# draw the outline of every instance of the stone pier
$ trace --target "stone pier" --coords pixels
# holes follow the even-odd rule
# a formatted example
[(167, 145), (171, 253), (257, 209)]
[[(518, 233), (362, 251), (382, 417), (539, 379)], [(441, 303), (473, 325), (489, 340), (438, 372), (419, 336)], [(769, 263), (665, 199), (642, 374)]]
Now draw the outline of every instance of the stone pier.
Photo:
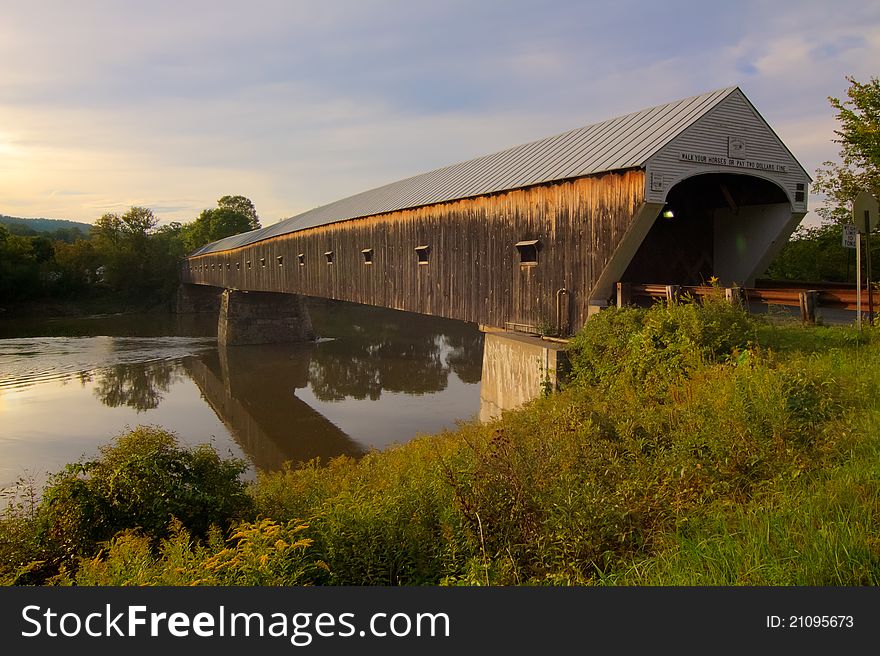
[(315, 337), (310, 317), (303, 296), (283, 293), (224, 290), (221, 297), (218, 324), (218, 344), (227, 346), (312, 341)]
[(524, 334), (483, 328), (485, 335), (480, 400), (480, 421), (488, 421), (498, 417), (505, 410), (512, 409), (538, 397), (543, 393), (555, 391), (564, 379), (568, 363), (564, 343), (550, 341)]
[(222, 289), (215, 286), (181, 283), (178, 288), (174, 302), (173, 311), (178, 314), (211, 313), (218, 313), (220, 305), (220, 297)]

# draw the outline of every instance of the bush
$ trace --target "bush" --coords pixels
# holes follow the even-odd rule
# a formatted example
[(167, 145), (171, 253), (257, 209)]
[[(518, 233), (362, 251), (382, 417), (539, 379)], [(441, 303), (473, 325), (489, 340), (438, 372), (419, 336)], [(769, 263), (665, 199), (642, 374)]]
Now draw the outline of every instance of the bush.
[(6, 504), (0, 516), (0, 584), (5, 585), (21, 580), (39, 578), (38, 572), (45, 564), (39, 560), (44, 552), (37, 523), (37, 515), (39, 495), (33, 479), (21, 478), (12, 487), (2, 491), (0, 497)]
[(251, 507), (241, 475), (247, 466), (242, 460), (221, 459), (211, 446), (203, 445), (190, 449), (180, 447), (173, 433), (150, 427), (140, 427), (119, 437), (111, 445), (101, 448), (99, 459), (69, 465), (49, 480), (37, 513), (45, 534), (44, 541), (63, 557), (92, 554), (100, 542), (108, 540), (119, 531), (136, 528), (153, 541), (166, 536), (169, 523), (174, 517), (195, 536), (204, 536), (213, 524), (226, 529), (232, 520), (243, 516)]
[(568, 350), (574, 379), (585, 385), (607, 386), (621, 382), (637, 384), (642, 387), (662, 389), (679, 377), (687, 374), (705, 363), (724, 362), (739, 355), (753, 343), (756, 334), (754, 320), (739, 306), (726, 302), (718, 289), (699, 304), (689, 298), (668, 305), (659, 303), (646, 310), (634, 308), (612, 308), (591, 319), (577, 336), (570, 341)]

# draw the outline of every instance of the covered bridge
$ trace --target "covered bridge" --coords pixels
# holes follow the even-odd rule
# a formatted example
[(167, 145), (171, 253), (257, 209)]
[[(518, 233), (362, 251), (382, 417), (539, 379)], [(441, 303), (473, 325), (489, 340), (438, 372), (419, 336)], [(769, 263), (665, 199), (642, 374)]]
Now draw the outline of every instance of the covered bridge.
[(182, 281), (237, 290), (283, 292), (330, 298), (441, 316), (503, 328), (571, 333), (613, 298), (617, 281), (691, 285), (715, 276), (725, 285), (751, 286), (806, 213), (809, 176), (739, 88), (731, 87), (657, 106), (408, 178), (325, 205), (266, 227), (211, 243), (189, 256), (182, 265)]

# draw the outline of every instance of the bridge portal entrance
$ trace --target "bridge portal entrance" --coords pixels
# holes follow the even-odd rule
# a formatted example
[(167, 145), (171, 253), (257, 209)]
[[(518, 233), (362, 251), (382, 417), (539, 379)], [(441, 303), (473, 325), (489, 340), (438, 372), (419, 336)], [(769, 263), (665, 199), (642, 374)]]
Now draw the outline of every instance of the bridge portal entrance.
[(776, 243), (786, 225), (792, 221), (792, 208), (786, 193), (774, 183), (755, 176), (724, 173), (713, 173), (690, 177), (676, 184), (668, 193), (666, 201), (620, 280), (637, 284), (656, 283), (683, 285), (702, 285), (715, 275), (723, 285), (752, 285), (756, 276), (760, 276), (781, 245)]

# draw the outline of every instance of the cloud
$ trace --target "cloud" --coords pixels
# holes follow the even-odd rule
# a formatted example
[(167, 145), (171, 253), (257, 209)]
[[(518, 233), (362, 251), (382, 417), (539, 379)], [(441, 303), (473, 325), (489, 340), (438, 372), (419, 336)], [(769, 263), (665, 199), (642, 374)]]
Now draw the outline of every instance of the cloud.
[(566, 1), (551, 5), (526, 2), (329, 2), (175, 3), (162, 0), (148, 3), (14, 3), (5, 9), (0, 35), (0, 213), (93, 220), (106, 211), (125, 211), (132, 203), (152, 207), (163, 221), (188, 221), (228, 192), (250, 196), (266, 223), (387, 182), (655, 104), (738, 83), (809, 170), (836, 154), (833, 116), (825, 97), (844, 93), (846, 73), (865, 79), (880, 56), (880, 12), (868, 3), (702, 3), (679, 1), (652, 4), (623, 0), (611, 6)]

